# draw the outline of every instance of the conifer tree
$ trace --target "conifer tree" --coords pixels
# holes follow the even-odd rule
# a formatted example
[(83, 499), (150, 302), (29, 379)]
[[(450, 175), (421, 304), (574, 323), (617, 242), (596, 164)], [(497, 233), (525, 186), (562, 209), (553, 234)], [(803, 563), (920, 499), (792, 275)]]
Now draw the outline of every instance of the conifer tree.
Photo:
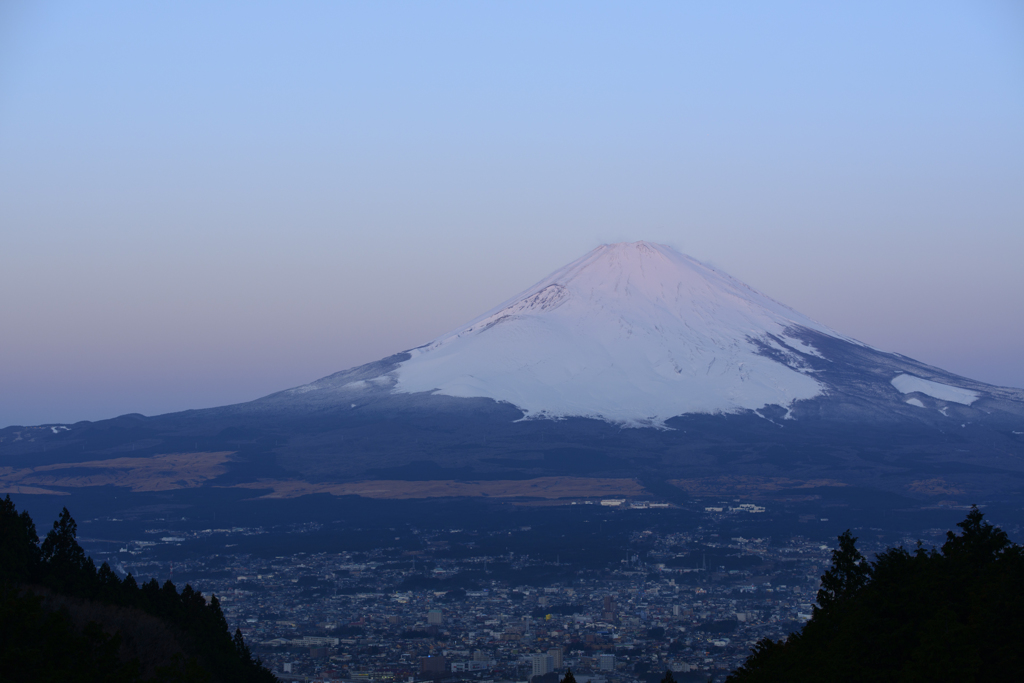
[(41, 548), (42, 557), (43, 561), (49, 564), (54, 572), (61, 573), (75, 573), (87, 566), (85, 553), (77, 541), (77, 524), (66, 507), (64, 507), (57, 521), (54, 522), (53, 527), (46, 535)]
[(24, 511), (19, 515), (8, 494), (4, 500), (0, 500), (0, 579), (20, 581), (29, 579), (36, 571), (40, 556), (38, 545), (39, 541), (35, 525), (28, 513)]
[(821, 610), (826, 611), (855, 595), (867, 582), (870, 574), (870, 566), (865, 558), (856, 547), (856, 539), (848, 529), (838, 537), (839, 547), (832, 551), (832, 566), (821, 578), (821, 587), (817, 594), (817, 602), (820, 607), (816, 606), (815, 611)]
[(252, 657), (251, 652), (244, 640), (244, 637), (240, 629), (236, 628), (233, 640), (235, 648), (238, 653), (240, 658), (246, 661), (251, 661)]

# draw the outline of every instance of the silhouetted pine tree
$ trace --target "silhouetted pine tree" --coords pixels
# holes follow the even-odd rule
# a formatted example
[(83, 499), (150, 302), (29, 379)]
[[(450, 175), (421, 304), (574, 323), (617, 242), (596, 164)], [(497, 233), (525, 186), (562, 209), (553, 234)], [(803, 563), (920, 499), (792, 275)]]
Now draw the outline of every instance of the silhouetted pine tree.
[(39, 541), (35, 525), (26, 511), (19, 515), (8, 494), (0, 503), (0, 556), (0, 581), (24, 581), (33, 576), (38, 570), (40, 558)]

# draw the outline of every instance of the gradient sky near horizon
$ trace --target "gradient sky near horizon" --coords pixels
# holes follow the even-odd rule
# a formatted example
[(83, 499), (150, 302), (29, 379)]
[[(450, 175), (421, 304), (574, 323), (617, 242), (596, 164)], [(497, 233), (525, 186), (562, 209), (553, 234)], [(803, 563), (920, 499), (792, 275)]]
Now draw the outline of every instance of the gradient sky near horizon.
[(1024, 388), (1024, 2), (985, 0), (950, 2), (288, 2), (8, 2), (0, 4), (0, 425), (71, 422), (135, 412), (152, 414), (248, 400), (424, 343), (485, 311), (601, 243), (644, 239), (664, 243), (716, 266), (845, 335), (987, 382)]

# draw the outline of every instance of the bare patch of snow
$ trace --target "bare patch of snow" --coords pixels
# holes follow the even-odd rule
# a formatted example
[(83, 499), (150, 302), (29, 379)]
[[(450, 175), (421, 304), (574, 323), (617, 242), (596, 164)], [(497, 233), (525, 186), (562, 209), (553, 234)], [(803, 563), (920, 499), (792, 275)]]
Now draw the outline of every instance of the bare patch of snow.
[(980, 397), (978, 393), (973, 391), (924, 379), (906, 374), (901, 374), (891, 380), (893, 386), (902, 393), (921, 393), (940, 400), (959, 403), (965, 405), (970, 405)]
[(925, 408), (925, 406), (919, 399), (915, 398), (910, 398), (905, 401), (907, 404), (921, 408)]
[(784, 342), (791, 347), (802, 353), (824, 359), (824, 356), (814, 347), (800, 340), (789, 337), (783, 337)]

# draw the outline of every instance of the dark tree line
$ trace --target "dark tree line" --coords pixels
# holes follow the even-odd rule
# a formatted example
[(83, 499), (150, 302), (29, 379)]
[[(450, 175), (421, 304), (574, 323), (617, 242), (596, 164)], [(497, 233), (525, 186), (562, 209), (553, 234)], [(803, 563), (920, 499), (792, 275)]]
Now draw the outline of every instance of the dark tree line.
[(975, 507), (960, 524), (960, 536), (948, 531), (946, 542), (939, 550), (889, 548), (870, 563), (856, 547), (856, 538), (847, 531), (839, 537), (839, 546), (832, 554), (832, 567), (824, 574), (811, 620), (784, 641), (764, 639), (756, 645), (749, 660), (727, 680), (737, 683), (788, 682), (904, 682), (947, 681), (970, 682), (1024, 681), (1024, 551), (1001, 530), (984, 521), (982, 514)]
[(250, 681), (270, 683), (277, 680), (251, 653), (238, 629), (232, 637), (216, 596), (208, 601), (188, 584), (179, 592), (170, 580), (161, 585), (154, 579), (140, 586), (130, 574), (122, 581), (105, 562), (98, 568), (77, 542), (77, 525), (65, 507), (40, 545), (34, 522), (25, 510), (19, 514), (9, 496), (0, 502), (0, 678), (7, 680), (72, 681), (108, 681), (120, 683), (205, 681), (227, 683)]

